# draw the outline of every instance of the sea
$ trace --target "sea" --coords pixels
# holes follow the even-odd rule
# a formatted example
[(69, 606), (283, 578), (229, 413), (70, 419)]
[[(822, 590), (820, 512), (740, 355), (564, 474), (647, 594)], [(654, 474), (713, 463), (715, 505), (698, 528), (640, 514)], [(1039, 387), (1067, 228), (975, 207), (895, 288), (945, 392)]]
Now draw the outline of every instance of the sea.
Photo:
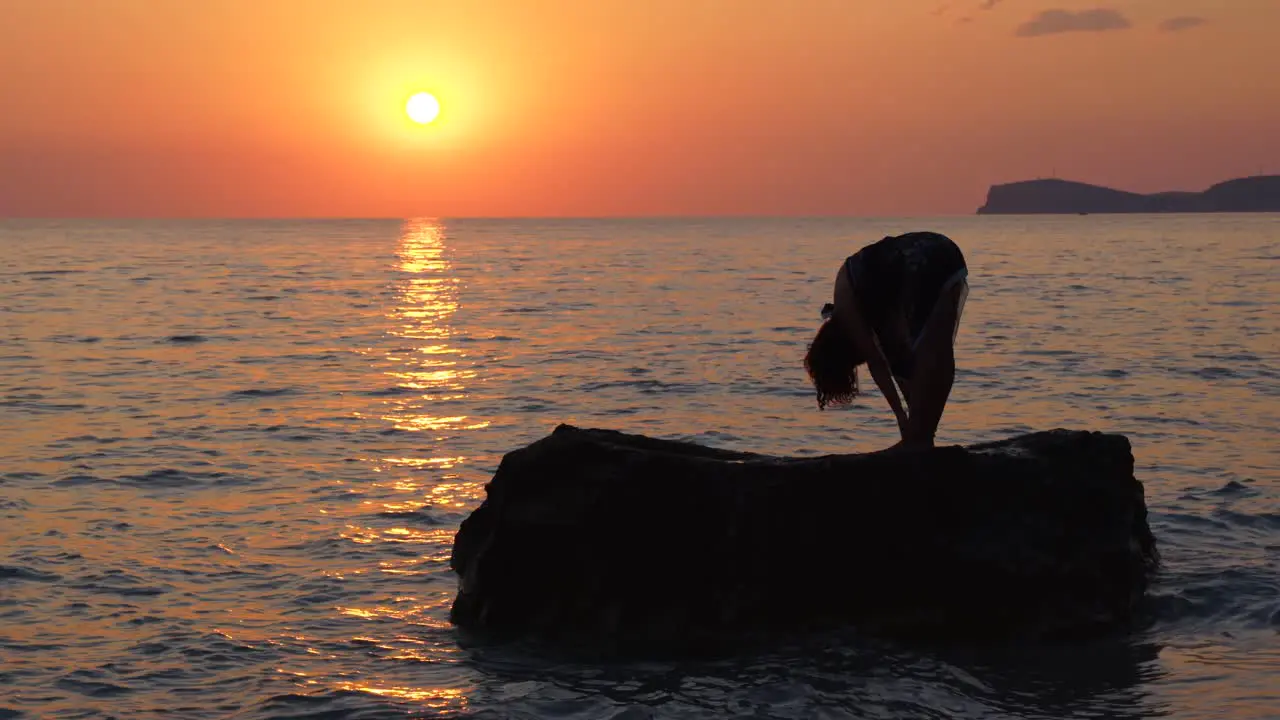
[[(756, 219), (0, 220), (0, 718), (607, 718), (1280, 718), (1280, 215), (1222, 215)], [(948, 233), (966, 252), (971, 285), (957, 340), (957, 376), (938, 442), (966, 444), (1059, 427), (1120, 433), (1129, 438), (1164, 563), (1135, 626), (1101, 637), (918, 647), (835, 627), (726, 657), (587, 660), (529, 644), (495, 645), (465, 640), (447, 616), (458, 582), (448, 563), (458, 524), (479, 504), (502, 457), (568, 423), (772, 454), (800, 456), (876, 451), (897, 441), (894, 417), (870, 381), (855, 405), (820, 411), (801, 362), (843, 257), (886, 235), (925, 229)], [(777, 581), (804, 585), (779, 566)]]

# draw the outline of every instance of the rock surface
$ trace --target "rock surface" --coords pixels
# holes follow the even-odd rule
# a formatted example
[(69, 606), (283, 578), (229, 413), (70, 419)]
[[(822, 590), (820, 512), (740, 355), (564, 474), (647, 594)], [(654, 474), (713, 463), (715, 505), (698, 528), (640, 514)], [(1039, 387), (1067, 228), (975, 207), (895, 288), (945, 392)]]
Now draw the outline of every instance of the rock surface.
[(488, 487), (486, 500), (460, 525), (450, 563), (461, 578), (451, 617), (460, 628), (496, 637), (530, 637), (614, 647), (706, 645), (749, 630), (799, 628), (838, 622), (910, 637), (1042, 637), (1117, 627), (1130, 620), (1158, 560), (1148, 523), (1142, 485), (1134, 477), (1130, 444), (1124, 436), (1058, 429), (981, 445), (805, 458), (776, 457), (720, 450), (682, 442), (562, 425), (547, 437), (506, 455)]

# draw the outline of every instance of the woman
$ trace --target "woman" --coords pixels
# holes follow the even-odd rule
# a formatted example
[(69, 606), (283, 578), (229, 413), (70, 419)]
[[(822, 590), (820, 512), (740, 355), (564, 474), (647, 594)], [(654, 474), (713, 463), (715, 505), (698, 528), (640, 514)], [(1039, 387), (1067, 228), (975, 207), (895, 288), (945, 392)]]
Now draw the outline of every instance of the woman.
[(934, 232), (915, 232), (885, 238), (863, 248), (845, 260), (836, 278), (833, 301), (823, 308), (824, 321), (805, 356), (805, 366), (817, 392), (819, 408), (851, 401), (858, 393), (857, 366), (864, 362), (897, 418), (901, 440), (896, 446), (931, 446), (955, 377), (953, 345), (968, 289), (966, 264), (960, 248), (948, 237)]

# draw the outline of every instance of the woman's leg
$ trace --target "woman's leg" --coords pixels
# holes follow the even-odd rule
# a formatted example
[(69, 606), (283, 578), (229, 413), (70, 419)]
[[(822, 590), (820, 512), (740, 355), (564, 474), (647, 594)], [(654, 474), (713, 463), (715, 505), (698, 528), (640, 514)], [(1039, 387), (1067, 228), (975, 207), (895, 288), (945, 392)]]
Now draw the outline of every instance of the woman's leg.
[(923, 330), (916, 348), (914, 372), (908, 399), (908, 432), (905, 441), (911, 444), (932, 444), (954, 381), (955, 370), (953, 341), (959, 317), (960, 304), (965, 295), (966, 283), (962, 281), (952, 286), (940, 297)]

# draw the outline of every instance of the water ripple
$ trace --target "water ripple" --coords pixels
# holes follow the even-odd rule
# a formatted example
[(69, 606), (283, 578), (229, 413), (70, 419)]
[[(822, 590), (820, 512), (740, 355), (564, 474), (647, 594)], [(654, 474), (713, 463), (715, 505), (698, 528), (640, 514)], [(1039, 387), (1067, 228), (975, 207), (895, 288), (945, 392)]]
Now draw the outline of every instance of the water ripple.
[(1138, 631), (1102, 642), (1030, 647), (905, 648), (839, 630), (812, 637), (773, 639), (731, 658), (599, 663), (549, 655), (540, 647), (476, 645), (447, 622), (457, 578), (447, 569), (453, 535), (507, 451), (542, 437), (560, 422), (600, 425), (731, 449), (806, 455), (880, 448), (894, 441), (894, 421), (863, 374), (865, 398), (848, 408), (818, 412), (800, 362), (839, 260), (860, 242), (904, 229), (889, 220), (0, 222), (6, 323), (0, 334), (0, 430), (0, 717), (344, 718), (421, 717), (563, 718), (844, 717), (857, 718), (1270, 717), (1280, 702), (1273, 684), (1280, 613), (1280, 444), (1277, 282), (1255, 260), (1280, 257), (1272, 221), (1235, 218), (1071, 218), (947, 218), (934, 224), (960, 241), (970, 259), (972, 292), (957, 343), (958, 378), (941, 432), (947, 442), (970, 442), (1056, 426), (1123, 432), (1130, 437), (1165, 560)]

